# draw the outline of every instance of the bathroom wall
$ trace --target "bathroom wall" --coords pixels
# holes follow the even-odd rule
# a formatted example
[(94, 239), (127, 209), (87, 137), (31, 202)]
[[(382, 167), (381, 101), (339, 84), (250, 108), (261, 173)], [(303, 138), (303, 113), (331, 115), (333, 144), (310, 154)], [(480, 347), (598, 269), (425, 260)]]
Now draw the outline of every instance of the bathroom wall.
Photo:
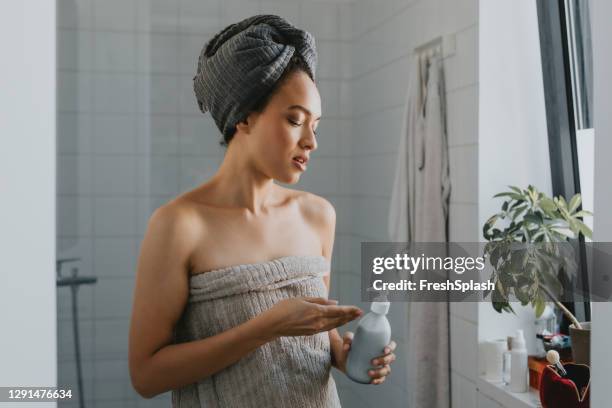
[[(517, 4), (512, 1), (481, 2), (480, 69), (480, 139), (479, 172), (488, 176), (480, 179), (479, 208), (479, 224), (483, 225), (490, 216), (499, 211), (503, 200), (491, 198), (497, 193), (506, 190), (508, 185), (515, 185), (524, 188), (531, 184), (550, 197), (552, 190), (549, 153), (536, 5), (536, 1), (528, 1)], [(508, 313), (498, 314), (488, 302), (479, 304), (479, 340), (483, 341), (513, 335), (518, 328), (524, 328), (529, 352), (535, 352), (535, 329), (533, 325), (535, 314), (531, 306), (522, 307), (519, 302), (512, 303), (519, 317)], [(505, 49), (504, 56), (500, 58), (499, 49)], [(498, 147), (503, 144), (504, 150)]]
[[(342, 112), (350, 119), (350, 136), (343, 141), (343, 155), (341, 159), (342, 195), (339, 211), (350, 211), (349, 228), (341, 234), (340, 297), (342, 302), (360, 304), (359, 258), (361, 241), (385, 241), (389, 239), (387, 233), (387, 217), (402, 122), (406, 99), (411, 56), (415, 47), (439, 35), (456, 34), (456, 53), (445, 60), (448, 112), (450, 167), (452, 188), (450, 211), (450, 241), (473, 242), (478, 239), (478, 41), (478, 2), (474, 0), (369, 1), (359, 0), (341, 7), (351, 20), (349, 36), (350, 59), (346, 66), (341, 91)], [(452, 400), (455, 407), (476, 407), (476, 374), (477, 313), (476, 304), (453, 304), (451, 308)], [(407, 382), (405, 359), (407, 347), (405, 340), (406, 312), (400, 303), (394, 303), (390, 312), (399, 358), (393, 366), (393, 373), (382, 387), (356, 387), (342, 378), (338, 382), (343, 401), (352, 407), (404, 407), (408, 398), (405, 391)]]
[[(81, 287), (78, 292), (81, 347), (86, 404), (98, 407), (169, 406), (170, 392), (149, 400), (141, 399), (130, 386), (127, 363), (128, 329), (137, 256), (148, 218), (153, 210), (179, 193), (195, 187), (213, 174), (222, 158), (223, 150), (218, 144), (221, 136), (209, 115), (201, 115), (193, 95), (192, 80), (200, 51), (205, 42), (226, 25), (257, 13), (276, 13), (315, 33), (320, 56), (318, 80), (326, 117), (320, 126), (319, 151), (314, 154), (309, 170), (297, 187), (328, 197), (340, 209), (343, 203), (340, 170), (340, 141), (349, 119), (340, 113), (341, 64), (343, 45), (340, 34), (346, 29), (347, 17), (340, 14), (340, 2), (328, 1), (238, 0), (59, 0), (57, 29), (58, 125), (57, 257), (81, 257), (81, 263), (66, 266), (63, 273), (67, 275), (72, 267), (79, 267), (79, 275), (93, 275), (99, 279), (95, 285)], [(57, 293), (58, 330), (58, 382), (77, 389), (69, 288), (58, 288)], [(339, 248), (348, 231), (347, 212), (338, 210)], [(337, 289), (338, 274), (333, 274), (333, 297)], [(334, 257), (334, 269), (340, 261), (340, 255)], [(62, 402), (59, 406), (77, 406)]]
[[(490, 216), (499, 211), (503, 200), (492, 198), (496, 193), (507, 190), (507, 185), (514, 185), (524, 188), (531, 184), (547, 195), (551, 195), (552, 191), (541, 62), (536, 5), (535, 1), (516, 2), (510, 1), (487, 2), (483, 0), (480, 4), (479, 73), (480, 80), (479, 105), (479, 174), (483, 175), (479, 181), (479, 225), (483, 225)], [(488, 340), (514, 335), (517, 329), (524, 329), (529, 353), (535, 353), (534, 309), (530, 306), (521, 306), (519, 301), (511, 303), (517, 314), (497, 313), (487, 301), (478, 305), (478, 340), (481, 344)], [(503, 404), (488, 397), (479, 392), (478, 396), (485, 408), (504, 408)]]
[[(1, 87), (0, 98), (0, 195), (2, 199), (0, 215), (0, 321), (2, 326), (0, 340), (0, 383), (1, 387), (40, 386), (54, 386), (57, 380), (55, 300), (55, 188), (55, 71), (55, 10), (52, 2), (29, 0), (25, 1), (0, 3), (0, 47), (2, 54), (0, 68)], [(38, 402), (30, 405), (40, 407), (55, 407), (54, 402)], [(7, 402), (0, 402), (0, 406), (28, 405)], [(38, 13), (30, 13), (34, 7)]]

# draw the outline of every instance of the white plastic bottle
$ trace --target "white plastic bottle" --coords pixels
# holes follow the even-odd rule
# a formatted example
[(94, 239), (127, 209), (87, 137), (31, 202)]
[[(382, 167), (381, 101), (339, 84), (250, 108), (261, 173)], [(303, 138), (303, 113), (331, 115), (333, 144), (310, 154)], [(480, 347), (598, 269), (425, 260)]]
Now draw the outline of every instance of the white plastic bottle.
[(520, 393), (529, 391), (529, 380), (528, 357), (523, 330), (518, 328), (516, 336), (512, 338), (512, 348), (510, 352), (511, 359), (510, 366), (510, 383), (509, 387), (510, 391)]
[(368, 375), (368, 371), (374, 367), (371, 362), (374, 358), (384, 354), (384, 348), (389, 344), (391, 337), (391, 328), (386, 316), (388, 312), (390, 305), (389, 301), (374, 301), (371, 305), (371, 311), (360, 320), (353, 339), (349, 353), (346, 367), (348, 377), (356, 382), (363, 383), (370, 383), (373, 378)]

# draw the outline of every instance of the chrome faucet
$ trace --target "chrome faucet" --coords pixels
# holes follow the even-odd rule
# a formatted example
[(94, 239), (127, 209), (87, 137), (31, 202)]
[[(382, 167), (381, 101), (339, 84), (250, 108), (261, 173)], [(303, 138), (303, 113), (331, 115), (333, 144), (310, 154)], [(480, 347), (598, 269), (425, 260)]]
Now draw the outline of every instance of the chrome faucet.
[(57, 273), (56, 282), (57, 287), (70, 286), (71, 290), (72, 312), (73, 327), (75, 350), (75, 354), (77, 374), (77, 382), (79, 398), (79, 405), (81, 408), (85, 408), (83, 391), (81, 359), (78, 323), (77, 300), (77, 291), (79, 286), (85, 284), (93, 284), (97, 282), (97, 277), (78, 277), (78, 268), (74, 266), (71, 270), (71, 276), (62, 276), (61, 271), (63, 264), (71, 262), (76, 262), (80, 261), (80, 258), (65, 258), (56, 260), (56, 269)]

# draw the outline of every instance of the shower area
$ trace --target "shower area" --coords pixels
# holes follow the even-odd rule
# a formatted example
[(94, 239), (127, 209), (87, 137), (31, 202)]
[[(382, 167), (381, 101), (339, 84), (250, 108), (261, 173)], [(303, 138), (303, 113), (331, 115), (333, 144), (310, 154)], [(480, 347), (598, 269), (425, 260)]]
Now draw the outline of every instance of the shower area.
[[(346, 304), (367, 305), (360, 300), (360, 242), (365, 241), (388, 241), (387, 218), (403, 117), (411, 59), (415, 47), (441, 35), (453, 34), (456, 38), (456, 53), (446, 59), (450, 166), (453, 189), (450, 207), (450, 241), (469, 242), (478, 240), (477, 188), (478, 1), (465, 0), (57, 0), (57, 179), (57, 245), (58, 385), (80, 394), (70, 402), (59, 402), (59, 407), (170, 407), (170, 392), (145, 400), (132, 389), (128, 368), (128, 330), (137, 259), (146, 224), (153, 210), (173, 197), (206, 181), (223, 159), (220, 135), (211, 117), (199, 112), (191, 86), (198, 55), (205, 42), (225, 26), (255, 14), (277, 14), (315, 35), (319, 55), (318, 84), (322, 99), (323, 118), (319, 126), (318, 149), (313, 154), (308, 170), (295, 188), (309, 191), (329, 199), (336, 207), (337, 219), (330, 297)], [(388, 380), (381, 386), (357, 386), (336, 370), (332, 371), (344, 407), (405, 407), (408, 374), (406, 364), (398, 359)], [(477, 334), (473, 309), (451, 308), (451, 335), (457, 331), (462, 347)], [(466, 356), (452, 362), (453, 393), (463, 397), (473, 388), (475, 372), (464, 367)], [(391, 308), (390, 316), (399, 355), (408, 348), (403, 337), (406, 316), (400, 308)]]

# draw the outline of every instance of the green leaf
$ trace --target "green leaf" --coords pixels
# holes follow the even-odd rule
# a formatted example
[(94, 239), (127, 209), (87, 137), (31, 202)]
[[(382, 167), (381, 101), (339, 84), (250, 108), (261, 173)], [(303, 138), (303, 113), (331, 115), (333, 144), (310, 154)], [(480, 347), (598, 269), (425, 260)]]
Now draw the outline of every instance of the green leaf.
[(546, 303), (541, 297), (537, 296), (534, 300), (535, 306), (535, 314), (538, 319), (541, 316), (545, 309)]
[(511, 217), (513, 221), (527, 209), (527, 205), (521, 205), (514, 210), (512, 215)]
[[(487, 297), (492, 291), (491, 289), (485, 289), (483, 292), (483, 299)], [(490, 281), (494, 281), (495, 277), (494, 273), (489, 280)]]
[(493, 198), (503, 197), (505, 196), (509, 196), (513, 193), (509, 192), (500, 192), (502, 193), (498, 193), (493, 196)]
[(547, 197), (544, 197), (540, 199), (539, 204), (540, 208), (542, 208), (545, 212), (549, 214), (553, 214), (557, 209), (555, 202), (551, 199)]
[(501, 192), (503, 193), (499, 193), (493, 196), (495, 198), (507, 196), (519, 201), (524, 201), (524, 197), (522, 195), (512, 192)]
[(578, 234), (580, 230), (579, 222), (573, 219), (570, 219), (569, 222), (569, 227), (572, 232), (574, 232), (575, 235), (579, 235)]
[(567, 204), (564, 197), (562, 196), (558, 196), (557, 201), (558, 207), (563, 210), (567, 211), (568, 209)]
[(534, 213), (529, 213), (524, 216), (524, 220), (527, 221), (537, 224), (542, 224), (543, 221), (541, 217)]
[(568, 210), (570, 214), (577, 210), (579, 206), (581, 203), (581, 195), (579, 194), (575, 194), (571, 199), (569, 203)]
[(581, 222), (578, 223), (578, 224), (580, 232), (586, 237), (592, 239), (592, 230), (585, 224)]

